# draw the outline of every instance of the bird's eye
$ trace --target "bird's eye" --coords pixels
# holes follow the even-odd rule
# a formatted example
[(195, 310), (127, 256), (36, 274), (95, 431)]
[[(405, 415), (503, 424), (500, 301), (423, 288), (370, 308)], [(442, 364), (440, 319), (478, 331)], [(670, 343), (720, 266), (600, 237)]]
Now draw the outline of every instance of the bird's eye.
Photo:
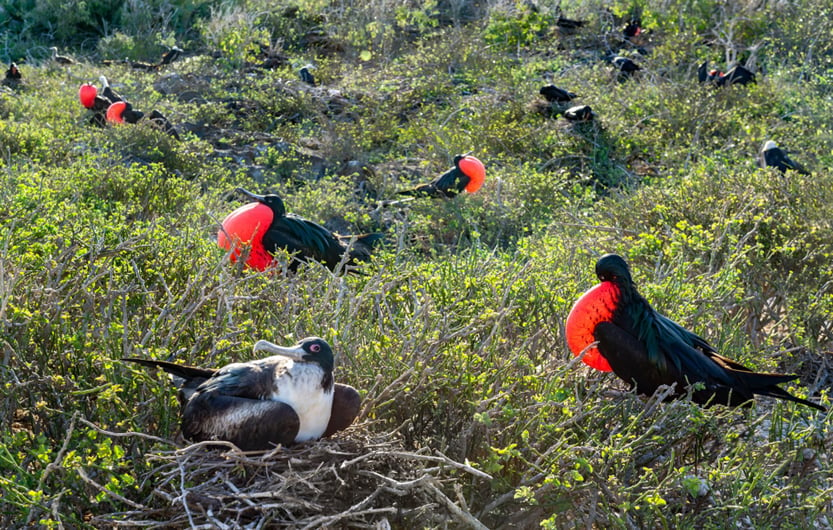
[(316, 344), (314, 344), (310, 346), (310, 351), (314, 353), (316, 353), (320, 351), (320, 345)]

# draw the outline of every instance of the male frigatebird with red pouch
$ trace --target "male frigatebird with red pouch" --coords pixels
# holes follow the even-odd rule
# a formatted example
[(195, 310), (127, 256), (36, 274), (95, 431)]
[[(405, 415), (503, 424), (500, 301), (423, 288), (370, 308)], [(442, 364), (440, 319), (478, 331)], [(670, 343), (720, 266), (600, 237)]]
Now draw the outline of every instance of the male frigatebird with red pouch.
[(440, 197), (453, 197), (463, 191), (473, 193), (480, 189), (485, 179), (485, 168), (482, 162), (474, 156), (468, 155), (456, 155), (453, 160), (455, 166), (432, 181), (408, 190), (398, 191), (402, 195)]
[(344, 252), (348, 253), (347, 265), (355, 265), (357, 261), (368, 261), (373, 246), (383, 238), (384, 234), (374, 233), (357, 236), (339, 236), (319, 224), (294, 214), (287, 213), (283, 200), (276, 194), (258, 195), (238, 187), (237, 191), (256, 201), (240, 207), (226, 217), (218, 234), (218, 245), (228, 250), (232, 249), (231, 260), (236, 261), (245, 246), (251, 245), (246, 265), (258, 270), (265, 270), (275, 264), (274, 254), (281, 248), (294, 256), (287, 269), (295, 272), (300, 262), (317, 261), (324, 263), (330, 270), (335, 270), (343, 260)]
[(273, 356), (247, 362), (229, 364), (217, 370), (207, 369), (148, 359), (126, 358), (122, 360), (162, 369), (172, 375), (178, 388), (181, 407), (183, 437), (196, 442), (215, 440), (230, 441), (243, 450), (267, 450), (278, 444), (287, 445), (328, 436), (349, 426), (358, 414), (361, 400), (357, 391), (351, 386), (333, 383), (334, 358), (330, 345), (319, 337), (308, 337), (287, 348), (260, 339), (254, 346), (254, 352), (265, 351)]
[(568, 345), (577, 356), (595, 341), (599, 344), (589, 349), (583, 358), (584, 362), (599, 370), (613, 372), (641, 394), (653, 395), (661, 385), (676, 385), (674, 397), (685, 396), (688, 385), (696, 385), (692, 390), (692, 400), (697, 404), (737, 406), (747, 404), (757, 395), (773, 397), (799, 403), (824, 411), (824, 407), (792, 395), (776, 385), (796, 379), (795, 375), (756, 372), (719, 354), (706, 340), (682, 327), (654, 310), (645, 298), (638, 293), (625, 260), (616, 254), (606, 254), (596, 262), (596, 273), (601, 283), (588, 290), (574, 305), (566, 321), (566, 334)]

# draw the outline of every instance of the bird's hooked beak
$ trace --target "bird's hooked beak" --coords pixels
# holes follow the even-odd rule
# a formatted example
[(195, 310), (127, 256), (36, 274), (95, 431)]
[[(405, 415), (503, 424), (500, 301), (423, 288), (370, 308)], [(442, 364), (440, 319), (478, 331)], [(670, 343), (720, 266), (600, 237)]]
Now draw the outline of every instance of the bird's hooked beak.
[(256, 194), (249, 191), (243, 188), (237, 187), (235, 191), (244, 195), (256, 201), (261, 203), (265, 203), (265, 196)]
[(304, 349), (299, 345), (296, 345), (289, 347), (280, 346), (265, 340), (258, 340), (253, 347), (253, 352), (263, 351), (275, 355), (279, 355), (300, 361), (304, 361), (303, 357), (306, 353)]

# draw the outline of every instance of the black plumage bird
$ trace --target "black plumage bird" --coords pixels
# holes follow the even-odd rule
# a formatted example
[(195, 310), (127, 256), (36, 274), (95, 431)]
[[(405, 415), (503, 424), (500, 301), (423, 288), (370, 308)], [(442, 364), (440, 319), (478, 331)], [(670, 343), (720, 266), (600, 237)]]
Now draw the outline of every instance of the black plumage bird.
[(623, 37), (628, 40), (641, 34), (643, 31), (641, 27), (641, 20), (637, 19), (631, 19), (626, 25), (623, 29)]
[(172, 375), (179, 392), (182, 419), (181, 428), (184, 437), (194, 442), (217, 440), (232, 442), (243, 450), (267, 450), (278, 444), (287, 445), (328, 436), (349, 426), (357, 416), (361, 402), (358, 392), (351, 386), (333, 383), (334, 357), (330, 346), (325, 340), (310, 336), (289, 347), (282, 347), (261, 339), (254, 346), (254, 352), (265, 351), (273, 356), (247, 362), (229, 364), (217, 370), (207, 369), (148, 359), (128, 358), (122, 360), (161, 369)]
[(154, 126), (173, 137), (177, 140), (181, 139), (176, 128), (162, 113), (155, 109), (146, 117)]
[(676, 385), (674, 397), (685, 395), (687, 386), (693, 385), (692, 400), (698, 404), (738, 406), (748, 404), (757, 394), (791, 401), (824, 411), (824, 407), (790, 394), (776, 385), (797, 379), (795, 375), (754, 372), (741, 364), (722, 356), (704, 339), (655, 311), (644, 297), (638, 293), (625, 260), (617, 255), (608, 253), (596, 262), (596, 273), (601, 283), (592, 288), (577, 301), (566, 321), (567, 342), (576, 356), (596, 340), (599, 344), (585, 354), (584, 361), (596, 368), (613, 372), (641, 394), (653, 395), (661, 385)]
[(700, 83), (711, 83), (719, 87), (737, 84), (742, 85), (746, 85), (752, 83), (756, 83), (756, 78), (755, 73), (740, 65), (736, 65), (727, 72), (725, 74), (716, 69), (708, 70), (708, 61), (704, 61), (698, 68), (698, 79)]
[(162, 55), (158, 66), (162, 66), (167, 65), (171, 63), (175, 60), (179, 58), (184, 51), (180, 48), (176, 46), (172, 46), (171, 48)]
[(299, 77), (303, 82), (312, 86), (316, 85), (315, 79), (312, 73), (310, 72), (309, 67), (304, 67), (299, 70)]
[(455, 166), (430, 182), (419, 185), (411, 189), (399, 191), (398, 194), (418, 197), (419, 196), (444, 197), (451, 198), (464, 191), (474, 193), (481, 187), (485, 179), (485, 168), (480, 160), (470, 155), (456, 155), (453, 160)]
[[(373, 247), (384, 238), (384, 234), (374, 233), (356, 236), (341, 236), (333, 233), (322, 225), (286, 211), (283, 200), (275, 194), (259, 195), (237, 187), (238, 192), (256, 201), (257, 206), (246, 205), (231, 213), (223, 222), (223, 229), (218, 232), (218, 243), (221, 247), (239, 252), (243, 244), (251, 244), (246, 264), (258, 270), (264, 270), (274, 265), (274, 255), (280, 248), (285, 250), (295, 258), (288, 264), (289, 270), (296, 271), (301, 262), (316, 261), (323, 263), (331, 270), (336, 270), (347, 252), (346, 264), (352, 266), (369, 259)], [(237, 254), (233, 253), (231, 259), (236, 260)]]
[(566, 103), (577, 97), (577, 94), (576, 94), (551, 84), (542, 87), (539, 92), (547, 101), (557, 103)]
[(18, 67), (15, 62), (10, 62), (8, 68), (5, 73), (3, 81), (3, 85), (13, 88), (18, 86), (22, 81), (22, 75)]
[(565, 17), (560, 13), (556, 21), (556, 25), (561, 28), (569, 30), (572, 30), (580, 28), (586, 24), (586, 21), (582, 20), (569, 19)]
[(568, 121), (581, 122), (591, 121), (594, 119), (595, 115), (589, 105), (581, 105), (579, 106), (575, 106), (568, 109), (564, 112), (564, 116)]
[(780, 149), (774, 141), (768, 140), (763, 146), (761, 154), (761, 167), (773, 167), (784, 173), (788, 170), (792, 170), (804, 175), (810, 174), (802, 165), (792, 160), (784, 150)]
[(612, 65), (617, 68), (622, 76), (629, 77), (641, 69), (634, 61), (628, 58), (620, 56), (615, 56), (609, 59)]

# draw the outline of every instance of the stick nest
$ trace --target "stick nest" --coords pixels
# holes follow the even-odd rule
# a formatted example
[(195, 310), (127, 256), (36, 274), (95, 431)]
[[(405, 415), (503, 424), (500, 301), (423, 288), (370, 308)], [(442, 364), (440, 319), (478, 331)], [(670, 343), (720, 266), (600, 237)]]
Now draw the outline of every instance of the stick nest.
[(465, 464), (456, 462), (437, 452), (404, 450), (399, 439), (361, 431), (361, 426), (355, 426), (337, 437), (264, 452), (243, 452), (227, 442), (197, 443), (177, 450), (152, 453), (146, 458), (154, 466), (142, 479), (147, 484), (153, 484), (152, 493), (145, 504), (131, 503), (135, 510), (95, 516), (91, 522), (97, 526), (163, 527), (168, 528), (305, 528), (340, 527), (390, 528), (391, 524), (404, 527), (457, 526), (485, 528), (469, 511), (461, 487), (472, 480), (489, 480), (488, 475)]

